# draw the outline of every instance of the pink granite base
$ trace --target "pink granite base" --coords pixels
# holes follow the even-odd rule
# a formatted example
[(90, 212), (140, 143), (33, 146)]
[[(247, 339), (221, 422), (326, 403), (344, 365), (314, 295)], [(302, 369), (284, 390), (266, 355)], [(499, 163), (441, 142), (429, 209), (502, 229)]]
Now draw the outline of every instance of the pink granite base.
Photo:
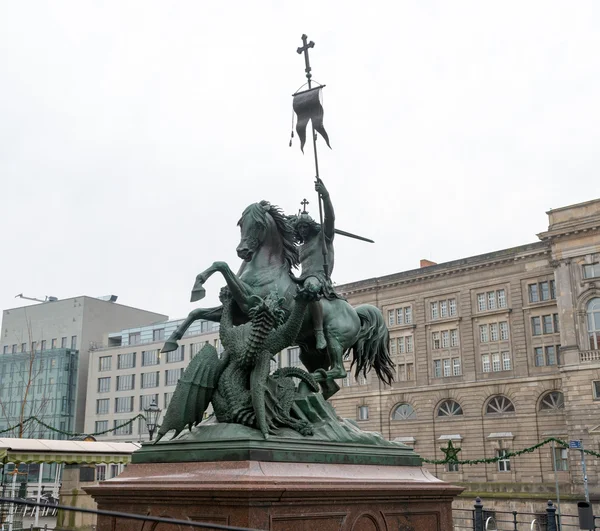
[[(118, 477), (86, 489), (97, 501), (99, 509), (110, 510), (275, 531), (450, 531), (452, 527), (451, 500), (463, 489), (442, 482), (420, 467), (262, 462), (256, 461), (216, 462), (141, 464), (128, 465), (125, 471)], [(130, 520), (99, 517), (97, 531), (165, 531), (184, 528), (162, 524), (141, 523)]]

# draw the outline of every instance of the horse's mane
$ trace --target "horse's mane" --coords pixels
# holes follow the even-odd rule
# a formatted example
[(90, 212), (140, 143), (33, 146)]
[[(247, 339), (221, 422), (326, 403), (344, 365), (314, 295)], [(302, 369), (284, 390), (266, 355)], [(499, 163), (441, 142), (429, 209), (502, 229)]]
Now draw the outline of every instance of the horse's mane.
[[(284, 258), (287, 263), (290, 270), (299, 266), (299, 253), (298, 248), (295, 243), (295, 232), (292, 225), (281, 209), (277, 206), (271, 204), (267, 201), (263, 200), (258, 203), (254, 203), (248, 206), (244, 211), (242, 215), (242, 219), (247, 216), (251, 216), (252, 221), (266, 228), (267, 224), (266, 214), (269, 213), (274, 220), (277, 230), (282, 238)], [(241, 218), (238, 224), (241, 225)]]

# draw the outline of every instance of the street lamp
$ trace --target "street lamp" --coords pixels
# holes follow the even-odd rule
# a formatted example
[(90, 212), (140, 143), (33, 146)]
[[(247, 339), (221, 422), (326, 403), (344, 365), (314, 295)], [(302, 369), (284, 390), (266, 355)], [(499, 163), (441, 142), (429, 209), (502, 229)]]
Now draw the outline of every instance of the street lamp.
[(158, 425), (158, 421), (162, 411), (157, 405), (155, 400), (152, 400), (151, 404), (146, 408), (144, 409), (146, 426), (149, 433), (149, 440), (152, 441), (153, 439), (153, 435)]

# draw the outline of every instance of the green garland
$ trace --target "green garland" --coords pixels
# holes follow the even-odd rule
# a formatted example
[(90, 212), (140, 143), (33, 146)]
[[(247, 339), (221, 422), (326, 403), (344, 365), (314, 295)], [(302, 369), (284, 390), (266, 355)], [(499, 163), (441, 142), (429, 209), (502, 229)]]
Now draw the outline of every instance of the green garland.
[[(505, 459), (513, 457), (517, 457), (526, 453), (530, 453), (552, 442), (556, 443), (561, 447), (568, 448), (569, 444), (565, 441), (551, 437), (533, 446), (519, 450), (506, 452), (504, 455), (491, 458), (483, 458), (471, 460), (460, 460), (455, 457), (461, 449), (455, 449), (450, 439), (446, 448), (441, 448), (442, 452), (446, 455), (446, 459), (435, 460), (422, 458), (424, 463), (436, 465), (444, 465), (450, 463), (462, 465), (492, 464)], [(73, 437), (85, 435), (92, 436), (100, 436), (115, 431), (132, 423), (139, 418), (146, 418), (142, 413), (121, 424), (109, 429), (100, 432), (92, 433), (77, 433), (64, 431), (51, 426), (34, 416), (29, 417), (22, 422), (0, 431), (0, 435), (11, 431), (17, 428), (22, 424), (24, 426), (33, 421), (49, 430), (69, 437)], [(600, 459), (600, 453), (591, 450), (583, 449), (584, 453)]]
[[(485, 458), (470, 460), (459, 460), (455, 457), (457, 452), (453, 451), (452, 441), (448, 441), (448, 447), (441, 449), (447, 457), (442, 460), (432, 460), (423, 458), (423, 462), (428, 464), (441, 465), (452, 463), (463, 465), (490, 464), (513, 457), (517, 457), (526, 453), (530, 453), (553, 441), (562, 447), (568, 448), (569, 444), (565, 441), (555, 438), (548, 438), (541, 442), (530, 447), (515, 451), (511, 451), (507, 452), (503, 455), (492, 458)], [(583, 449), (584, 453), (600, 458), (600, 453), (590, 450)]]
[(0, 434), (6, 433), (16, 429), (22, 425), (24, 430), (25, 425), (33, 421), (37, 422), (40, 425), (51, 431), (70, 437), (75, 437), (84, 435), (91, 436), (98, 436), (107, 434), (107, 433), (115, 431), (132, 423), (139, 418), (145, 419), (144, 414), (138, 414), (138, 415), (121, 424), (100, 432), (92, 433), (83, 433), (69, 432), (61, 430), (49, 425), (41, 420), (34, 416), (29, 417), (23, 420), (23, 422), (0, 431)]

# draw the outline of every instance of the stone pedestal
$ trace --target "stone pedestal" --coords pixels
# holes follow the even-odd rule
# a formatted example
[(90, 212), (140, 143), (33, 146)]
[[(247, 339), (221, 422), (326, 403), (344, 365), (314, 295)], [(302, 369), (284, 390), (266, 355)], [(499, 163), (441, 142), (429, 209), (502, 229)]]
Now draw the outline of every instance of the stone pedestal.
[[(110, 510), (275, 531), (452, 531), (451, 499), (463, 490), (440, 481), (420, 466), (261, 461), (257, 460), (222, 460), (205, 462), (133, 463), (118, 477), (86, 489), (96, 499), (99, 509)], [(129, 520), (98, 517), (98, 531), (175, 530), (176, 526), (145, 524)]]

